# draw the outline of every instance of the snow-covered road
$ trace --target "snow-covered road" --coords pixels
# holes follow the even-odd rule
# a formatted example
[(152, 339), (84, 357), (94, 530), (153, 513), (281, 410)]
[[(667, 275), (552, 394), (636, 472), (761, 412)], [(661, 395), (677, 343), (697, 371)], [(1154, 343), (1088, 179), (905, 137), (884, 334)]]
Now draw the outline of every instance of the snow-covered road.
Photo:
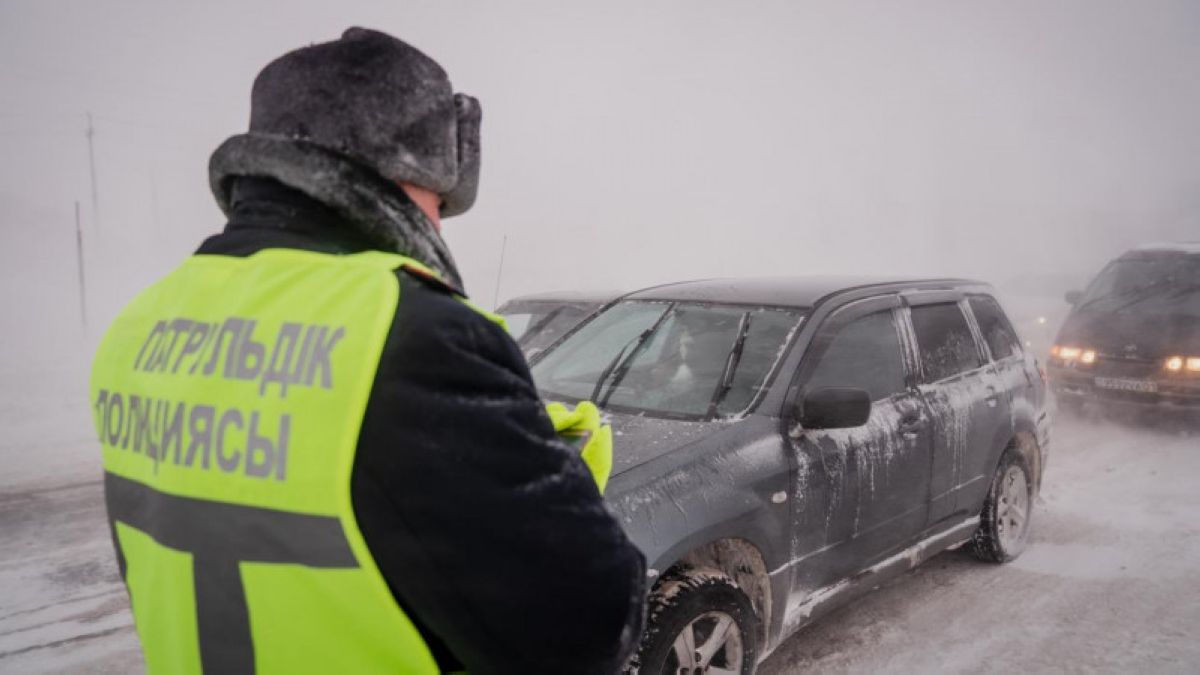
[[(786, 641), (759, 671), (765, 675), (799, 672), (1198, 672), (1200, 664), (1200, 437), (1126, 430), (1106, 423), (1059, 424), (1028, 551), (1008, 566), (985, 565), (959, 552), (945, 553)], [(111, 551), (98, 482), (84, 482), (55, 487), (40, 485), (34, 490), (0, 486), (0, 673), (135, 673), (142, 665)]]
[(980, 563), (962, 551), (947, 552), (828, 617), (786, 641), (760, 668), (761, 675), (801, 672), (861, 673), (1002, 672), (1200, 673), (1200, 437), (1137, 431), (1101, 422), (1066, 422), (1057, 426), (1039, 505), (1035, 511), (1030, 546), (1019, 559), (1005, 566)]
[(0, 595), (0, 673), (137, 673), (143, 670), (124, 588), (118, 575), (105, 516), (101, 483), (95, 481), (0, 495)]

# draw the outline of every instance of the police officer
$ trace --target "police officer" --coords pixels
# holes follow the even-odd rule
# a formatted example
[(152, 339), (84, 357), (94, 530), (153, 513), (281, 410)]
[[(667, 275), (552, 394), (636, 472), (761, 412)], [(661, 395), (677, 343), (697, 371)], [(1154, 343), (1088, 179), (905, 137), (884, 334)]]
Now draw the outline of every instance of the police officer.
[(92, 402), (103, 451), (109, 523), (150, 673), (575, 673), (614, 673), (636, 646), (643, 620), (645, 562), (601, 501), (609, 466), (608, 437), (593, 407), (543, 409), (520, 352), (497, 320), (467, 303), (452, 257), (440, 236), (440, 219), (465, 212), (474, 202), (479, 164), (479, 103), (453, 91), (444, 70), (418, 50), (386, 34), (353, 27), (338, 40), (298, 49), (267, 65), (254, 82), (249, 133), (229, 138), (210, 158), (210, 183), (229, 223), (177, 269), (133, 299), (104, 337), (92, 373)]

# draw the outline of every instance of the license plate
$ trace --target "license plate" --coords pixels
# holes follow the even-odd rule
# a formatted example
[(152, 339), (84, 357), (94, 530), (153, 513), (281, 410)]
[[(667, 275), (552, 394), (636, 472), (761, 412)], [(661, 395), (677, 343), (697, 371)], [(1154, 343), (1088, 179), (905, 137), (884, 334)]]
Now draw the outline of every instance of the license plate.
[(1157, 383), (1153, 381), (1130, 379), (1097, 377), (1095, 380), (1095, 385), (1102, 388), (1114, 390), (1148, 393), (1155, 393), (1158, 389)]

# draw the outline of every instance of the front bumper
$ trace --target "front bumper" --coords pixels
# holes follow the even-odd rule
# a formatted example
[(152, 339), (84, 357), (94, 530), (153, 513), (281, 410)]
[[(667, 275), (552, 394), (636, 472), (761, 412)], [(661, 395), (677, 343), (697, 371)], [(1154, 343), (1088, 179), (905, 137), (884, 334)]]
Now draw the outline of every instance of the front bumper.
[(1051, 388), (1059, 402), (1092, 403), (1119, 408), (1192, 411), (1200, 411), (1200, 377), (1168, 375), (1154, 368), (1142, 369), (1131, 368), (1126, 364), (1114, 364), (1098, 361), (1094, 366), (1085, 368), (1069, 367), (1050, 363), (1047, 367)]

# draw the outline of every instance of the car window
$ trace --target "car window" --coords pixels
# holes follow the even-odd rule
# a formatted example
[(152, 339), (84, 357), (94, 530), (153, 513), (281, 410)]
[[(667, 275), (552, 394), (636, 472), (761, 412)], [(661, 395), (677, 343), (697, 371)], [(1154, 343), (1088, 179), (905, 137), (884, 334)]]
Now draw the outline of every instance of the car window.
[(893, 312), (886, 310), (860, 317), (839, 328), (808, 380), (807, 388), (811, 390), (823, 387), (852, 387), (866, 390), (874, 402), (906, 389), (901, 347)]
[(629, 364), (627, 374), (613, 389), (607, 402), (613, 406), (645, 408), (683, 414), (701, 414), (706, 412), (725, 368), (728, 356), (736, 341), (744, 310), (733, 307), (724, 308), (680, 305), (666, 320)]
[(526, 331), (518, 340), (523, 349), (544, 349), (572, 328), (587, 318), (594, 308), (588, 306), (563, 305), (553, 309), (549, 312), (536, 317), (527, 327)]
[(534, 318), (534, 314), (525, 312), (520, 313), (508, 313), (503, 315), (506, 323), (506, 327), (511, 335), (515, 340), (519, 340), (525, 334)]
[(789, 337), (798, 325), (798, 315), (793, 312), (771, 309), (761, 309), (750, 313), (746, 338), (741, 356), (727, 392), (717, 411), (720, 415), (734, 415), (746, 410), (766, 383), (766, 378), (790, 341)]
[(1089, 286), (1076, 307), (1076, 311), (1085, 310), (1107, 312), (1117, 311), (1143, 315), (1183, 315), (1195, 318), (1200, 316), (1200, 259), (1189, 258), (1141, 258), (1117, 260), (1109, 264)]
[(989, 346), (993, 358), (997, 360), (1003, 359), (1016, 354), (1020, 352), (1018, 337), (996, 300), (987, 296), (973, 296), (968, 300), (986, 342)]
[(530, 370), (543, 395), (554, 399), (583, 399), (598, 395), (598, 403), (620, 410), (672, 417), (701, 418), (713, 413), (724, 417), (746, 412), (768, 380), (804, 314), (798, 309), (674, 302), (622, 301), (605, 311), (553, 347)]
[(654, 326), (657, 321), (670, 307), (668, 303), (648, 302), (628, 302), (617, 305), (580, 329), (567, 343), (549, 353), (532, 368), (538, 386), (564, 398), (586, 399), (591, 396), (596, 383), (606, 367), (624, 350), (630, 348), (640, 334)]
[(977, 347), (964, 315), (957, 303), (939, 303), (913, 307), (911, 312), (913, 325), (917, 340), (926, 380), (930, 382), (941, 380), (978, 367), (981, 363)]

